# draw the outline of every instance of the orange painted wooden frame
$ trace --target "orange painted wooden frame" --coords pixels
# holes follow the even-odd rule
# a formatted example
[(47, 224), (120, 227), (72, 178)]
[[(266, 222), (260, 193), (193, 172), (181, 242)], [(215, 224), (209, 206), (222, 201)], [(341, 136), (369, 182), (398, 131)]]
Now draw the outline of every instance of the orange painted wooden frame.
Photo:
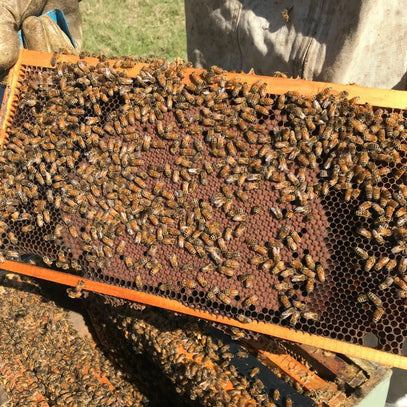
[[(70, 274), (16, 262), (6, 261), (1, 268), (14, 272), (70, 286), (75, 286), (81, 281), (85, 281), (84, 289), (170, 310), (221, 323), (255, 331), (261, 333), (317, 347), (331, 351), (369, 360), (391, 366), (407, 369), (407, 357), (384, 352), (374, 349), (329, 338), (306, 333), (269, 323), (259, 322), (253, 322), (249, 324), (243, 324), (233, 319), (188, 307), (175, 300), (165, 298), (158, 296), (83, 278)], [(274, 94), (281, 94), (290, 90), (311, 96), (329, 87), (334, 92), (348, 91), (349, 97), (359, 97), (358, 103), (368, 103), (372, 105), (390, 108), (407, 108), (407, 92), (401, 91), (361, 87), (354, 85), (345, 85), (314, 82), (297, 79), (276, 78), (246, 74), (226, 73), (228, 78), (239, 77), (242, 82), (254, 83), (260, 79), (267, 83), (267, 91)], [(19, 59), (10, 74), (5, 99), (0, 116), (0, 144), (3, 142), (8, 123), (15, 110), (14, 99), (18, 92), (18, 85), (25, 65), (50, 68), (52, 55), (33, 51), (22, 50)], [(135, 77), (145, 64), (140, 63), (125, 71), (129, 77)], [(74, 62), (78, 61), (78, 56), (60, 55), (58, 61)], [(84, 58), (88, 63), (94, 64), (98, 63), (98, 58)], [(187, 81), (190, 73), (195, 70), (188, 67), (185, 71), (185, 81)]]

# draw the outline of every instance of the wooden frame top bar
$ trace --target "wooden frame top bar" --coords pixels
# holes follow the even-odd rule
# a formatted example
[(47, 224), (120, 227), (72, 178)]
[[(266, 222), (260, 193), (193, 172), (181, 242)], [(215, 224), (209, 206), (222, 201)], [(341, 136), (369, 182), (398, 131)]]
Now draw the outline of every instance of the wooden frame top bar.
[[(347, 91), (350, 98), (359, 97), (358, 103), (363, 104), (368, 103), (373, 106), (402, 109), (407, 109), (407, 91), (364, 87), (353, 84), (347, 84), (349, 85), (320, 82), (309, 81), (297, 78), (297, 79), (263, 76), (251, 74), (239, 73), (228, 73), (225, 74), (230, 79), (238, 77), (243, 82), (253, 83), (259, 80), (261, 80), (267, 83), (267, 90), (273, 94), (282, 94), (288, 91), (296, 91), (305, 96), (312, 96), (327, 88), (331, 88), (333, 93)], [(53, 54), (44, 53), (22, 49), (17, 65), (29, 65), (50, 68)], [(127, 76), (134, 78), (146, 63), (137, 63), (132, 69), (126, 69)], [(58, 55), (57, 61), (64, 62), (75, 62), (79, 60), (79, 56), (67, 55)], [(99, 62), (98, 58), (90, 57), (85, 57), (83, 60), (93, 65)], [(192, 71), (201, 72), (204, 70), (189, 68), (185, 68), (186, 80)]]

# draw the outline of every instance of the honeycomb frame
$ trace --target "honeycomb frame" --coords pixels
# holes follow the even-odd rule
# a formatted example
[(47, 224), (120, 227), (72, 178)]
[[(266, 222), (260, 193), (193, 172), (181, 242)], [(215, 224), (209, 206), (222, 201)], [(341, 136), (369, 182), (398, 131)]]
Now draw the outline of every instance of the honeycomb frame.
[[(313, 99), (324, 110), (329, 110), (329, 103), (333, 100), (340, 105), (341, 113), (351, 111), (346, 123), (355, 120), (353, 131), (361, 133), (365, 122), (382, 107), (381, 116), (383, 120), (391, 120), (395, 114), (400, 122), (405, 119), (405, 112), (398, 110), (405, 105), (402, 92), (391, 91), (391, 105), (387, 93), (355, 87), (336, 86), (337, 91), (346, 90), (351, 93), (347, 98), (339, 94), (334, 100), (324, 84), (240, 75), (242, 82), (236, 80), (237, 75), (219, 71), (206, 73), (173, 64), (177, 86), (184, 83), (191, 74), (194, 89), (201, 86), (207, 91), (215, 89), (214, 101), (197, 103), (176, 109), (188, 102), (181, 90), (177, 95), (183, 95), (183, 99), (175, 101), (174, 112), (165, 111), (161, 120), (151, 115), (134, 123), (130, 134), (149, 135), (148, 143), (156, 145), (150, 155), (150, 147), (141, 146), (141, 157), (149, 164), (147, 177), (131, 178), (141, 190), (154, 191), (157, 186), (155, 179), (157, 168), (165, 162), (171, 162), (179, 173), (166, 176), (164, 167), (158, 177), (167, 181), (159, 192), (161, 202), (174, 201), (173, 196), (185, 187), (188, 199), (183, 212), (175, 215), (185, 220), (183, 225), (169, 216), (161, 215), (162, 219), (156, 220), (151, 212), (143, 218), (158, 234), (157, 226), (167, 222), (171, 229), (175, 222), (180, 231), (174, 231), (178, 248), (172, 239), (167, 247), (150, 249), (154, 244), (147, 244), (148, 236), (141, 237), (144, 243), (132, 245), (133, 234), (127, 232), (127, 237), (113, 243), (104, 236), (106, 245), (117, 252), (118, 243), (124, 241), (129, 251), (113, 254), (107, 249), (106, 257), (112, 258), (108, 269), (88, 265), (95, 260), (91, 253), (84, 259), (83, 251), (76, 242), (80, 233), (91, 233), (86, 228), (86, 212), (72, 213), (74, 230), (66, 221), (59, 232), (60, 242), (49, 238), (55, 231), (55, 224), (62, 224), (60, 210), (49, 213), (50, 220), (31, 230), (22, 232), (19, 222), (12, 223), (13, 233), (11, 237), (3, 232), (3, 251), (11, 253), (16, 246), (18, 254), (35, 253), (44, 258), (55, 268), (63, 271), (66, 256), (80, 264), (84, 272), (77, 270), (82, 279), (111, 284), (138, 293), (140, 301), (182, 312), (208, 317), (208, 311), (212, 319), (257, 332), (270, 333), (277, 336), (323, 347), (334, 346), (337, 352), (347, 348), (362, 358), (361, 350), (365, 350), (368, 360), (380, 356), (394, 365), (405, 363), (405, 359), (397, 355), (407, 334), (404, 303), (396, 294), (403, 288), (394, 284), (386, 290), (391, 294), (376, 293), (378, 285), (384, 284), (386, 264), (401, 263), (401, 257), (389, 252), (390, 244), (381, 245), (378, 237), (375, 245), (366, 242), (366, 236), (356, 236), (356, 230), (369, 230), (369, 218), (381, 209), (368, 207), (369, 216), (351, 217), (360, 209), (361, 201), (351, 195), (343, 207), (343, 188), (332, 188), (322, 197), (317, 196), (302, 204), (293, 205), (282, 193), (290, 183), (312, 185), (321, 187), (321, 171), (329, 172), (329, 181), (333, 183), (332, 169), (318, 157), (314, 157), (315, 164), (310, 165), (308, 157), (301, 157), (307, 169), (303, 174), (297, 162), (278, 161), (279, 168), (271, 182), (263, 182), (261, 188), (251, 189), (258, 181), (258, 166), (254, 163), (245, 179), (229, 171), (237, 165), (235, 157), (245, 163), (250, 156), (251, 146), (260, 144), (257, 153), (263, 166), (275, 158), (272, 149), (262, 148), (274, 142), (273, 149), (283, 151), (291, 146), (282, 136), (285, 130), (294, 131), (294, 123), (305, 120), (305, 114), (297, 109), (312, 109)], [(10, 129), (29, 122), (25, 129), (28, 134), (33, 133), (30, 113), (26, 117), (23, 109), (40, 111), (43, 106), (50, 108), (46, 98), (34, 101), (19, 99), (27, 90), (27, 82), (37, 82), (30, 88), (39, 94), (49, 85), (41, 79), (41, 72), (55, 72), (59, 69), (68, 69), (65, 73), (76, 76), (76, 80), (86, 75), (85, 70), (99, 62), (95, 59), (79, 60), (75, 57), (59, 56), (56, 62), (54, 56), (24, 52), (10, 82), (9, 92), (14, 93), (8, 98), (6, 111), (11, 113), (4, 121), (5, 147), (10, 141)], [(99, 115), (94, 111), (92, 117), (105, 117), (110, 114), (113, 119), (103, 121), (103, 139), (108, 143), (109, 135), (114, 133), (116, 138), (123, 138), (116, 127), (106, 127), (109, 123), (116, 125), (119, 116), (114, 116), (127, 100), (122, 94), (116, 94), (116, 107), (106, 104)], [(124, 88), (134, 86), (147, 87), (137, 82), (141, 72), (148, 76), (148, 64), (129, 65), (123, 60), (118, 68), (126, 70), (126, 76), (119, 75), (114, 79)], [(235, 128), (237, 135), (231, 134), (222, 141), (226, 147), (226, 154), (216, 151), (217, 146), (208, 149), (208, 134), (218, 120), (224, 124), (219, 133)], [(392, 172), (401, 171), (405, 163), (402, 148), (400, 161), (393, 166), (392, 162), (375, 166), (374, 170), (380, 172), (378, 183), (390, 191), (392, 183)], [(161, 132), (167, 134), (172, 122), (177, 124), (173, 127), (179, 139), (187, 139), (184, 158), (172, 152), (173, 140), (159, 141)], [(191, 245), (189, 238), (195, 231), (188, 227), (199, 223), (198, 217), (209, 223), (213, 216), (217, 220), (199, 232), (206, 235), (217, 244), (213, 245), (205, 235), (205, 244)], [(238, 98), (245, 99), (247, 110), (239, 113), (240, 119), (228, 123), (222, 115), (226, 110), (234, 107)], [(371, 331), (379, 338), (378, 348), (386, 353), (353, 345), (363, 345), (363, 337)], [(78, 166), (66, 162), (68, 180), (78, 180), (77, 168), (87, 158), (84, 154), (77, 158)], [(271, 97), (271, 104), (264, 104), (268, 113), (260, 109), (261, 105), (246, 101), (258, 91), (263, 92), (262, 98)], [(75, 124), (59, 123), (57, 132), (65, 136), (78, 130)], [(200, 154), (198, 169), (190, 165), (188, 157), (191, 144)], [(15, 212), (35, 213), (36, 209), (32, 202), (26, 202), (24, 209), (15, 204)], [(199, 278), (207, 274), (202, 271), (209, 263), (211, 291)], [(133, 266), (146, 251), (151, 266)], [(380, 319), (372, 326), (372, 316), (378, 308), (388, 323), (383, 323)], [(2, 190), (18, 196), (19, 190), (10, 188), (3, 176)], [(201, 127), (199, 135), (201, 142), (192, 143), (196, 121)], [(211, 110), (213, 104), (220, 104), (226, 101), (221, 114)], [(46, 196), (46, 181), (39, 179), (40, 195)], [(223, 210), (229, 199), (228, 193), (233, 199), (233, 212)], [(288, 179), (279, 175), (289, 167), (295, 177)], [(253, 125), (258, 133), (265, 135), (265, 141), (259, 141), (259, 135), (248, 134)], [(299, 100), (299, 94), (317, 94), (317, 98)], [(346, 270), (347, 264), (357, 264), (358, 280), (354, 271)], [(75, 208), (75, 199), (63, 200), (64, 206)], [(378, 258), (369, 269), (365, 262), (375, 254)], [(217, 83), (214, 79), (234, 81), (232, 86)], [(238, 153), (230, 141), (235, 137), (240, 143)], [(188, 89), (187, 93), (197, 99), (201, 92)], [(88, 122), (91, 117), (88, 111), (78, 115)], [(104, 62), (98, 67), (107, 71), (114, 68)], [(212, 168), (213, 173), (202, 176), (202, 168)], [(250, 273), (254, 275), (256, 284), (247, 284)], [(347, 99), (358, 94), (366, 97), (356, 101)], [(154, 89), (161, 88), (167, 91), (157, 78)], [(281, 261), (286, 266), (281, 270), (273, 271)], [(58, 64), (65, 60), (74, 62), (71, 66)], [(374, 270), (379, 260), (384, 262), (380, 269)], [(149, 193), (138, 197), (149, 201)], [(223, 228), (220, 234), (215, 223), (220, 223)], [(62, 88), (60, 75), (55, 86)], [(285, 92), (302, 87), (299, 93)], [(190, 222), (188, 215), (193, 213), (197, 217)], [(370, 101), (374, 108), (359, 103)], [(240, 85), (250, 81), (247, 90)], [(91, 68), (87, 79), (91, 79), (94, 72)], [(317, 132), (312, 136), (330, 137)], [(396, 275), (388, 265), (390, 277)], [(360, 115), (353, 120), (352, 111)], [(42, 241), (42, 249), (38, 250), (38, 241)], [(349, 297), (340, 295), (351, 290)], [(192, 180), (195, 175), (202, 185)], [(157, 66), (169, 66), (160, 61)], [(157, 95), (156, 100), (158, 107), (161, 100)], [(239, 231), (239, 225), (244, 225), (244, 231)], [(232, 238), (226, 239), (227, 233), (232, 233)], [(289, 306), (283, 305), (286, 300), (291, 301)], [(313, 340), (318, 337), (323, 346)], [(329, 321), (332, 315), (339, 320)], [(256, 286), (270, 289), (256, 290)], [(182, 247), (179, 236), (184, 236)], [(160, 121), (165, 129), (157, 127)], [(74, 100), (72, 109), (78, 108)], [(110, 219), (106, 217), (103, 222), (109, 223)], [(246, 236), (253, 230), (254, 236)], [(24, 239), (35, 243), (23, 243)], [(369, 299), (361, 297), (369, 293)], [(234, 176), (230, 183), (225, 180)], [(169, 259), (175, 252), (176, 258)], [(114, 154), (115, 144), (110, 152)], [(223, 196), (216, 196), (222, 190)], [(129, 82), (126, 78), (136, 78)], [(231, 183), (231, 188), (223, 189)], [(337, 239), (339, 235), (347, 239)], [(293, 299), (298, 309), (292, 305)], [(232, 94), (238, 85), (239, 90)], [(308, 286), (309, 279), (314, 281)], [(275, 211), (280, 207), (281, 213)], [(362, 248), (363, 252), (354, 249)], [(202, 258), (200, 252), (204, 248)]]

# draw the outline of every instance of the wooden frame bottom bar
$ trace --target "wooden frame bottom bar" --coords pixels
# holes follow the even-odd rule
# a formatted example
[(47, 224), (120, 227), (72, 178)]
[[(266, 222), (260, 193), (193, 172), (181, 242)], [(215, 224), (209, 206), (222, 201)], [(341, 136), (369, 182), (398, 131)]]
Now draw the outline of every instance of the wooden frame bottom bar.
[(388, 353), (375, 349), (355, 344), (351, 344), (327, 337), (323, 337), (264, 322), (253, 322), (249, 324), (243, 324), (238, 321), (224, 316), (212, 314), (206, 311), (192, 309), (175, 300), (133, 290), (87, 279), (71, 274), (22, 263), (6, 260), (0, 267), (5, 270), (65, 285), (74, 287), (83, 282), (83, 290), (104, 294), (148, 305), (166, 309), (172, 311), (244, 329), (248, 329), (256, 332), (316, 347), (330, 351), (379, 363), (407, 370), (407, 357)]

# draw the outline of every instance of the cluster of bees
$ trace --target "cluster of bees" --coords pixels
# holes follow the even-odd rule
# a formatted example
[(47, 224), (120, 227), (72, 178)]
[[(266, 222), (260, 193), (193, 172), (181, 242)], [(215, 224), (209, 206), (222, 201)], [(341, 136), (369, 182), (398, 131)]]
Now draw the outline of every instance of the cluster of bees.
[[(176, 392), (187, 397), (200, 405), (214, 406), (219, 405), (227, 405), (246, 406), (255, 405), (271, 407), (276, 406), (290, 407), (296, 405), (284, 390), (267, 388), (257, 366), (259, 362), (242, 348), (235, 349), (212, 334), (214, 330), (197, 323), (195, 319), (181, 315), (175, 316), (166, 312), (154, 312), (148, 308), (142, 312), (128, 309), (124, 312), (118, 312), (114, 307), (108, 312), (103, 312), (104, 307), (101, 299), (90, 302), (88, 310), (98, 323), (96, 328), (101, 336), (110, 338), (116, 354), (123, 354), (129, 361), (136, 354), (148, 355), (152, 365), (160, 366), (174, 385)], [(242, 362), (250, 367), (248, 373), (244, 376), (237, 367)]]
[[(181, 320), (147, 310), (143, 312), (131, 310), (124, 312), (105, 304), (103, 298), (90, 297), (88, 307), (100, 338), (113, 342), (104, 344), (112, 353), (110, 358), (88, 338), (81, 338), (71, 325), (67, 313), (50, 301), (43, 301), (47, 296), (36, 283), (27, 279), (22, 280), (16, 275), (0, 275), (1, 293), (5, 297), (1, 304), (0, 326), (2, 330), (2, 340), (0, 344), (0, 362), (1, 382), (12, 405), (37, 406), (83, 406), (141, 406), (161, 403), (165, 397), (167, 405), (190, 406), (198, 402), (202, 405), (258, 405), (274, 407), (273, 399), (268, 396), (260, 379), (254, 373), (246, 378), (238, 372), (231, 362), (232, 357), (248, 358), (248, 354), (242, 351), (235, 355), (230, 352), (228, 345), (202, 331), (193, 320)], [(178, 352), (181, 347), (195, 357), (188, 360), (185, 353)], [(225, 390), (224, 385), (229, 382), (233, 383), (234, 389)], [(99, 378), (108, 378), (109, 384), (101, 382)], [(212, 368), (204, 367), (209, 361)], [(281, 394), (280, 401), (286, 398)]]
[[(0, 352), (0, 382), (9, 400), (10, 405), (23, 406), (106, 406), (139, 406), (148, 405), (149, 400), (140, 390), (134, 380), (131, 385), (125, 372), (119, 372), (99, 348), (87, 337), (81, 338), (69, 322), (67, 313), (50, 300), (45, 301), (38, 284), (11, 274), (3, 275), (0, 278), (2, 300), (0, 306), (0, 327), (1, 331)], [(100, 376), (109, 379), (110, 385), (102, 382)]]
[[(269, 292), (279, 300), (281, 322), (299, 328), (298, 323), (318, 322), (321, 316), (307, 305), (315, 290), (329, 278), (326, 260), (309, 254), (297, 224), (312, 225), (316, 220), (315, 203), (336, 190), (346, 204), (356, 207), (353, 214), (361, 225), (357, 233), (365, 246), (355, 247), (356, 270), (383, 276), (383, 284), (364, 293), (374, 307), (373, 322), (378, 322), (385, 312), (380, 299), (381, 291), (397, 289), (398, 298), (406, 298), (406, 223), (407, 192), (403, 163), (406, 146), (403, 114), (358, 105), (356, 99), (349, 100), (344, 93), (336, 96), (325, 90), (311, 98), (292, 92), (277, 96), (268, 93), (266, 84), (259, 80), (251, 85), (228, 76), (216, 66), (203, 73), (194, 72), (184, 81), (184, 65), (159, 60), (146, 65), (132, 79), (119, 67), (103, 60), (93, 67), (80, 58), (76, 63), (60, 63), (55, 57), (52, 69), (27, 71), (27, 77), (19, 84), (18, 106), (7, 132), (8, 137), (0, 156), (2, 253), (5, 258), (17, 259), (27, 238), (43, 230), (37, 251), (47, 264), (81, 273), (104, 273), (116, 267), (118, 281), (129, 282), (134, 289), (143, 290), (155, 284), (159, 295), (168, 295), (172, 292), (205, 293), (204, 309), (216, 304), (222, 310), (238, 309), (234, 315), (240, 322), (250, 323), (256, 309), (266, 306)], [(276, 231), (261, 239), (254, 222), (277, 225)], [(272, 202), (253, 203), (252, 197), (271, 187)], [(380, 257), (367, 246), (388, 248), (388, 255)], [(259, 292), (260, 282), (267, 282), (268, 286)]]

